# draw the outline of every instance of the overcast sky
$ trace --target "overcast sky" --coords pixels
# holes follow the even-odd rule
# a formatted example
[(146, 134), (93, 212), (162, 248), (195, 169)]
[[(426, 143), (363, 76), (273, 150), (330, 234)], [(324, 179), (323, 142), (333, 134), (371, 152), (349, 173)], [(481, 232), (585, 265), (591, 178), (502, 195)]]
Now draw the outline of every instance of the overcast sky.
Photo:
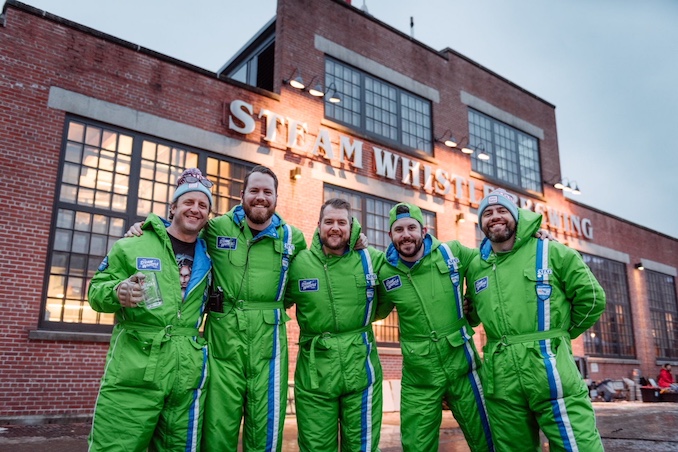
[[(582, 194), (574, 198), (590, 206), (674, 237), (678, 238), (678, 208), (675, 204), (678, 164), (678, 1), (674, 0), (408, 0), (353, 0), (353, 6), (366, 9), (374, 17), (410, 35), (410, 17), (414, 16), (414, 38), (437, 50), (449, 47), (556, 106), (562, 176), (577, 182)], [(23, 0), (27, 4), (175, 58), (216, 72), (257, 31), (275, 15), (276, 0), (199, 0)]]

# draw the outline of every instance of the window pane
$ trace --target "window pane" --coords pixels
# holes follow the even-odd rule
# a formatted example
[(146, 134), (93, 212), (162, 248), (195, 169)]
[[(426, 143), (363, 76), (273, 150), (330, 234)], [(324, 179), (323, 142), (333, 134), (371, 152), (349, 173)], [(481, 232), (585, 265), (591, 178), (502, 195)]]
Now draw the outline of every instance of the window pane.
[(594, 356), (626, 358), (634, 358), (636, 353), (634, 342), (626, 274), (626, 266), (621, 263), (595, 256), (582, 253), (583, 260), (589, 267), (605, 291), (607, 300), (605, 312), (601, 316), (597, 323), (583, 334), (586, 354)]
[[(67, 127), (67, 139), (62, 150), (64, 158), (55, 225), (45, 279), (46, 295), (40, 321), (43, 328), (64, 328), (55, 324), (68, 324), (73, 331), (110, 331), (115, 315), (94, 312), (86, 300), (87, 286), (103, 259), (130, 224), (152, 212), (167, 216), (169, 201), (179, 175), (186, 167), (199, 167), (200, 162), (208, 162), (213, 171), (201, 170), (216, 183), (212, 192), (221, 194), (219, 200), (224, 212), (239, 202), (242, 183), (246, 173), (253, 165), (239, 164), (201, 155), (202, 151), (185, 149), (141, 134), (125, 132), (97, 124), (84, 124), (80, 121), (69, 120)], [(134, 196), (127, 196), (131, 188)]]
[(469, 110), (468, 114), (469, 126), (469, 146), (473, 149), (482, 144), (490, 159), (485, 161), (477, 158), (478, 153), (472, 154), (472, 166), (473, 170), (500, 180), (508, 185), (537, 192), (542, 192), (539, 156), (538, 140), (518, 130), (474, 110)]
[(672, 276), (649, 270), (645, 270), (644, 274), (647, 280), (647, 288), (653, 332), (655, 343), (656, 356), (665, 359), (674, 359), (678, 358), (678, 303), (676, 297), (674, 276)]
[[(431, 110), (430, 101), (407, 92), (397, 87), (330, 58), (325, 60), (325, 84), (328, 88), (328, 94), (325, 98), (325, 116), (386, 140), (395, 142), (428, 153), (432, 153)], [(341, 99), (341, 103), (333, 103), (329, 100), (335, 92)]]

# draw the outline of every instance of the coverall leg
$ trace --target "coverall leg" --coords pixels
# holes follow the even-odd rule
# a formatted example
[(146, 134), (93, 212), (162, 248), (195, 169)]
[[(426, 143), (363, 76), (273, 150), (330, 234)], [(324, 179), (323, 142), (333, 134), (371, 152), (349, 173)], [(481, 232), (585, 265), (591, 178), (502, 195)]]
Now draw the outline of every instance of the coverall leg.
[(342, 396), (340, 400), (340, 407), (339, 414), (341, 425), (341, 450), (345, 452), (354, 451), (377, 452), (379, 444), (382, 413), (383, 392), (382, 383), (382, 377), (363, 390)]

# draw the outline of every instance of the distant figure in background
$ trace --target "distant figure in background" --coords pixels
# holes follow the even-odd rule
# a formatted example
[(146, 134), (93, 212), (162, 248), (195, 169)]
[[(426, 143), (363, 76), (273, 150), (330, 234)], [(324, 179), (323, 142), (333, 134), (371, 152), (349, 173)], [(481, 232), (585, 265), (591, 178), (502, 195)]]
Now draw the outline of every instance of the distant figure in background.
[(671, 372), (671, 364), (665, 363), (660, 371), (657, 383), (660, 388), (668, 388), (672, 391), (678, 391), (678, 384), (674, 382), (674, 378)]

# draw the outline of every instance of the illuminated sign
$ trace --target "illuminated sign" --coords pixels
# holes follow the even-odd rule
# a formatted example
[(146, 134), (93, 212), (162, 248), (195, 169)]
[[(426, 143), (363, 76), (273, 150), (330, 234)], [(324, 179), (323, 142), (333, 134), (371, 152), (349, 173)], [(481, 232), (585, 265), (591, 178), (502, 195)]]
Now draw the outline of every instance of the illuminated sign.
[[(256, 119), (265, 119), (264, 142), (283, 144), (290, 150), (305, 156), (309, 155), (320, 156), (338, 165), (345, 162), (358, 169), (363, 169), (364, 142), (339, 134), (338, 145), (333, 143), (328, 129), (318, 128), (314, 141), (306, 138), (310, 136), (307, 124), (263, 108), (256, 115), (252, 105), (242, 100), (235, 100), (230, 103), (230, 114), (228, 120), (229, 129), (247, 136), (254, 132), (256, 127)], [(438, 196), (444, 196), (451, 193), (456, 200), (478, 206), (481, 199), (495, 188), (488, 185), (476, 185), (476, 181), (449, 172), (444, 169), (420, 162), (373, 145), (372, 150), (374, 165), (374, 174)], [(542, 214), (547, 225), (570, 234), (579, 235), (593, 240), (593, 228), (590, 219), (559, 211), (540, 202), (535, 202), (531, 199), (518, 196), (520, 206)], [(286, 137), (278, 136), (278, 126), (286, 127)], [(397, 177), (399, 166), (401, 170), (401, 180), (397, 181)], [(483, 195), (479, 197), (478, 191), (482, 191)]]

